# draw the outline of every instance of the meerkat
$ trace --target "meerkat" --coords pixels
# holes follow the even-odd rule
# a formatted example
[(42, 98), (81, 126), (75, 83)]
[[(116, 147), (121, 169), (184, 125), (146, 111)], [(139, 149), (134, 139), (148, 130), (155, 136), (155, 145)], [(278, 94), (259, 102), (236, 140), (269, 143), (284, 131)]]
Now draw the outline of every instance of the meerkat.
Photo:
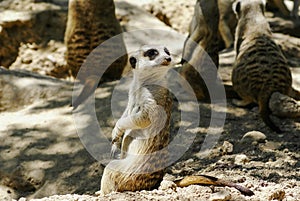
[[(219, 60), (218, 55), (218, 37), (216, 33), (218, 32), (219, 17), (219, 13), (218, 4), (217, 0), (197, 0), (194, 10), (194, 14), (189, 28), (189, 34), (184, 44), (183, 53), (183, 59), (188, 62), (193, 59), (193, 53), (195, 46), (190, 42), (193, 42), (201, 46), (209, 55), (212, 59), (216, 66), (218, 67)], [(184, 61), (181, 62), (184, 63)]]
[(299, 0), (294, 0), (294, 2), (293, 9), (291, 13), (292, 17), (296, 18), (297, 20), (299, 17), (299, 7), (300, 3)]
[(129, 92), (129, 98), (127, 106), (122, 116), (117, 122), (112, 132), (112, 155), (118, 146), (121, 150), (120, 159), (112, 160), (107, 166), (104, 171), (101, 182), (101, 193), (106, 194), (115, 191), (135, 191), (145, 189), (157, 188), (164, 175), (164, 166), (167, 161), (166, 147), (169, 141), (169, 131), (172, 100), (167, 89), (165, 75), (170, 68), (171, 56), (167, 48), (159, 45), (147, 45), (142, 47), (137, 53), (130, 57), (129, 61), (133, 69), (133, 80)]
[[(66, 63), (66, 69), (69, 69), (71, 75), (78, 80), (86, 84), (82, 92), (73, 105), (75, 108), (87, 98), (94, 90), (98, 86), (99, 74), (104, 73), (100, 81), (109, 81), (119, 79), (127, 62), (127, 57), (125, 45), (122, 37), (117, 38), (103, 48), (96, 48), (105, 41), (123, 32), (122, 31), (118, 20), (116, 19), (114, 2), (111, 0), (105, 0), (100, 3), (96, 0), (70, 0), (68, 6), (68, 16), (64, 40), (67, 50), (65, 55)], [(118, 55), (118, 52), (125, 53), (122, 57), (118, 58), (111, 64), (103, 65), (116, 55)], [(80, 74), (78, 74), (79, 70), (84, 63), (85, 67), (81, 69)], [(86, 60), (88, 55), (90, 55), (89, 59)]]
[[(219, 14), (217, 0), (197, 0), (194, 10), (194, 14), (191, 23), (190, 22), (189, 35), (184, 44), (183, 52), (182, 57), (182, 67), (180, 72), (183, 77), (189, 82), (193, 89), (198, 100), (202, 100), (206, 101), (209, 100), (209, 93), (205, 82), (203, 76), (209, 77), (208, 80), (215, 82), (217, 75), (217, 69), (219, 64), (218, 45), (219, 40), (218, 31)], [(197, 46), (199, 46), (203, 49), (197, 51)], [(197, 72), (203, 72), (202, 76)]]
[(293, 0), (293, 4), (294, 3), (292, 11), (290, 11), (287, 7), (284, 2), (284, 0), (268, 0), (267, 2), (269, 7), (273, 8), (277, 8), (282, 15), (286, 17), (292, 17), (296, 18), (300, 17), (298, 16), (299, 0)]
[(237, 0), (218, 0), (219, 16), (219, 28), (218, 26), (219, 32), (225, 44), (225, 48), (233, 47), (234, 43), (234, 33), (237, 22), (237, 20), (235, 14), (232, 9), (233, 3)]
[[(105, 167), (102, 178), (100, 194), (104, 195), (116, 190), (120, 192), (126, 191), (149, 190), (158, 187), (164, 176), (164, 169), (168, 164), (169, 160), (167, 146), (169, 142), (169, 133), (171, 110), (172, 100), (166, 87), (166, 82), (165, 75), (170, 67), (171, 57), (168, 49), (163, 46), (153, 45), (146, 45), (141, 48), (138, 53), (131, 56), (129, 60), (133, 70), (133, 80), (129, 92), (129, 98), (127, 106), (122, 116), (117, 122), (112, 132), (112, 156), (118, 147), (121, 149), (120, 159), (113, 160)], [(188, 176), (174, 182), (179, 187), (184, 187), (195, 184), (204, 185), (227, 186), (236, 188), (242, 193), (249, 196), (254, 194), (251, 190), (231, 182), (204, 175)]]
[(234, 101), (235, 104), (239, 106), (244, 106), (253, 103), (257, 103), (259, 107), (259, 112), (265, 124), (278, 133), (282, 130), (276, 126), (270, 118), (271, 113), (272, 113), (269, 107), (269, 101), (273, 93), (278, 92), (284, 95), (290, 96), (299, 100), (300, 97), (298, 92), (292, 88), (292, 76), (286, 60), (279, 48), (272, 38), (272, 33), (268, 23), (264, 15), (265, 7), (265, 1), (261, 0), (254, 0), (250, 1), (246, 0), (238, 0), (234, 6), (234, 8), (238, 18), (238, 23), (236, 31), (235, 47), (236, 53), (236, 59), (232, 74), (232, 81), (234, 90), (239, 94), (242, 99), (241, 101)]

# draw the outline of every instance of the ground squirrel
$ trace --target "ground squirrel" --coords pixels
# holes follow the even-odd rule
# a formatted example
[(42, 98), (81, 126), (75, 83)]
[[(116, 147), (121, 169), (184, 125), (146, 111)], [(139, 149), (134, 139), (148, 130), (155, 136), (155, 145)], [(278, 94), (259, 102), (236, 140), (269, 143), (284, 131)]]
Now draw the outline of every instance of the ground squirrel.
[(235, 48), (237, 54), (232, 75), (232, 79), (233, 87), (243, 100), (233, 102), (239, 106), (244, 106), (251, 103), (257, 103), (259, 106), (259, 112), (264, 122), (273, 130), (277, 132), (281, 132), (280, 128), (275, 125), (270, 118), (271, 113), (269, 106), (269, 101), (273, 93), (278, 92), (284, 95), (287, 95), (297, 99), (300, 98), (299, 93), (292, 88), (292, 80), (291, 73), (286, 60), (281, 51), (272, 38), (271, 30), (267, 21), (264, 15), (265, 7), (265, 1), (261, 0), (240, 0), (236, 2), (235, 9), (238, 19), (238, 23), (236, 31)]
[[(123, 32), (122, 31), (119, 23), (115, 16), (115, 7), (112, 0), (105, 0), (100, 3), (96, 0), (70, 0), (69, 2), (67, 26), (64, 39), (67, 47), (66, 56), (66, 68), (69, 69), (71, 75), (86, 84), (80, 96), (77, 101), (72, 104), (75, 108), (90, 95), (98, 85), (99, 77), (100, 72), (105, 74), (101, 77), (101, 81), (106, 81), (119, 79), (127, 62), (127, 58), (126, 49), (122, 37), (117, 38), (104, 48), (95, 48), (105, 41)], [(124, 56), (116, 59), (112, 64), (108, 64), (108, 66), (104, 66), (107, 60), (108, 60), (116, 55), (119, 55), (115, 52), (122, 52)], [(85, 62), (85, 67), (81, 69), (80, 74), (78, 74), (80, 68)], [(94, 57), (86, 60), (89, 54)], [(94, 54), (90, 54), (93, 50)]]

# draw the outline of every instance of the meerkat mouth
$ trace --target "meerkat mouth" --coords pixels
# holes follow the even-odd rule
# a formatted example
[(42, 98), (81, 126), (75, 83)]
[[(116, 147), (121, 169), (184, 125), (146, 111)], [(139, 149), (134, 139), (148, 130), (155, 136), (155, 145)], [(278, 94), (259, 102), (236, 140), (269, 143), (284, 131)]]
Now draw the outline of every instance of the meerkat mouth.
[(166, 66), (170, 65), (171, 61), (171, 58), (168, 58), (164, 59), (164, 61), (160, 64)]

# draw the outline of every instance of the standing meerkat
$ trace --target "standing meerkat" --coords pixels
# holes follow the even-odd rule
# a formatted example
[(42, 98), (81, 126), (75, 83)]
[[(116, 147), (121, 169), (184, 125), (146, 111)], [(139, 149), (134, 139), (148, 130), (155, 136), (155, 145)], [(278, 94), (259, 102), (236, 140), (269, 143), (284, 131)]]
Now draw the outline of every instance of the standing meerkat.
[(167, 89), (165, 76), (170, 67), (171, 57), (168, 49), (162, 46), (154, 45), (149, 46), (144, 46), (134, 55), (130, 57), (129, 61), (133, 69), (133, 80), (129, 92), (129, 98), (127, 106), (122, 116), (117, 122), (112, 133), (112, 144), (113, 142), (112, 153), (117, 147), (121, 147), (121, 152), (120, 159), (111, 161), (105, 169), (101, 181), (101, 193), (106, 194), (115, 191), (133, 191), (158, 187), (164, 175), (164, 168), (166, 167), (167, 157), (166, 147), (169, 141), (169, 131), (172, 100)]
[[(189, 35), (184, 44), (183, 52), (182, 57), (182, 65), (181, 74), (189, 83), (191, 85), (198, 100), (206, 101), (210, 100), (209, 92), (207, 86), (209, 84), (215, 85), (215, 81), (217, 77), (217, 70), (219, 63), (219, 57), (218, 52), (219, 46), (218, 30), (219, 16), (218, 5), (217, 0), (197, 0), (194, 10), (194, 14), (191, 23), (190, 22)], [(208, 79), (211, 83), (205, 83)]]
[[(102, 176), (100, 193), (103, 195), (116, 191), (122, 192), (126, 191), (149, 190), (158, 187), (164, 176), (164, 170), (170, 162), (167, 146), (169, 142), (169, 132), (172, 100), (166, 87), (166, 80), (165, 76), (170, 67), (171, 58), (168, 49), (162, 46), (152, 45), (142, 46), (136, 55), (130, 57), (129, 61), (133, 69), (133, 80), (129, 92), (129, 98), (127, 106), (122, 116), (117, 122), (112, 132), (112, 156), (117, 148), (121, 148), (120, 159), (112, 160), (105, 168)], [(184, 187), (195, 184), (204, 185), (227, 186), (236, 188), (242, 193), (246, 195), (253, 195), (252, 191), (246, 188), (231, 182), (204, 175), (188, 176), (174, 183), (179, 187)]]
[(221, 36), (225, 44), (225, 46), (226, 48), (233, 47), (234, 43), (234, 31), (237, 24), (237, 20), (235, 14), (232, 9), (233, 3), (237, 0), (218, 0), (219, 16), (219, 29), (218, 27)]
[[(121, 27), (115, 15), (115, 8), (113, 0), (103, 0), (100, 4), (98, 0), (69, 0), (68, 11), (68, 17), (64, 41), (66, 45), (67, 49), (65, 57), (66, 59), (66, 67), (70, 72), (73, 77), (85, 84), (85, 85), (80, 95), (73, 104), (74, 109), (93, 93), (98, 84), (99, 74), (104, 73), (100, 81), (109, 81), (119, 79), (127, 62), (127, 57), (125, 45), (122, 37), (118, 37), (113, 40), (102, 48), (96, 48), (101, 44), (107, 40), (117, 35), (122, 33)], [(113, 58), (120, 52), (123, 56), (119, 58)], [(112, 58), (116, 59), (112, 64), (108, 63)], [(81, 74), (78, 74), (80, 68), (83, 64), (85, 65), (81, 70)], [(89, 59), (86, 58), (90, 55)]]
[(244, 106), (254, 102), (258, 104), (259, 108), (259, 112), (266, 125), (276, 132), (281, 132), (281, 129), (274, 124), (270, 118), (271, 113), (272, 113), (269, 107), (269, 101), (273, 93), (277, 92), (298, 99), (300, 98), (299, 93), (292, 88), (292, 76), (286, 60), (281, 51), (272, 38), (271, 30), (267, 21), (264, 15), (265, 7), (265, 1), (261, 0), (238, 0), (236, 3), (234, 8), (238, 18), (238, 23), (236, 31), (235, 47), (237, 55), (232, 74), (232, 81), (234, 90), (239, 94), (242, 99), (241, 101), (235, 101), (234, 103), (239, 106)]
[(290, 11), (287, 7), (284, 2), (284, 0), (268, 0), (268, 6), (272, 8), (277, 8), (283, 16), (288, 17), (292, 16), (290, 17), (298, 18), (299, 16), (298, 17), (299, 0), (293, 0), (293, 4), (294, 3), (292, 11)]

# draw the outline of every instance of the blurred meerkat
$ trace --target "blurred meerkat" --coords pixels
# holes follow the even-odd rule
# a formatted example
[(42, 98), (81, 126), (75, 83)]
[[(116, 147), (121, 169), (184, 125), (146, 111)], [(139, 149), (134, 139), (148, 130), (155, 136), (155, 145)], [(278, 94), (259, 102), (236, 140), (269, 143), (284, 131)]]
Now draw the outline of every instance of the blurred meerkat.
[[(217, 0), (197, 0), (194, 10), (194, 14), (191, 23), (190, 22), (189, 34), (184, 44), (183, 52), (182, 57), (182, 62), (181, 74), (189, 83), (191, 85), (198, 100), (202, 100), (207, 101), (210, 99), (208, 90), (206, 85), (214, 86), (217, 78), (217, 70), (219, 63), (219, 57), (218, 53), (219, 47), (219, 39), (218, 32), (219, 16), (218, 5)], [(210, 83), (206, 83), (208, 79)], [(198, 73), (201, 72), (201, 75)]]
[(234, 43), (234, 33), (237, 23), (237, 21), (235, 13), (234, 13), (232, 8), (233, 4), (236, 0), (218, 0), (219, 16), (219, 26), (218, 28), (221, 36), (225, 44), (225, 46), (226, 48), (233, 47)]
[(142, 47), (136, 54), (130, 57), (129, 61), (133, 69), (133, 80), (128, 94), (129, 98), (127, 106), (122, 116), (117, 122), (112, 133), (112, 155), (117, 147), (121, 147), (121, 152), (120, 159), (111, 161), (104, 170), (101, 182), (101, 193), (106, 194), (115, 191), (134, 191), (158, 187), (163, 177), (164, 173), (165, 163), (168, 161), (166, 147), (169, 141), (169, 134), (170, 120), (172, 101), (166, 86), (166, 80), (165, 76), (170, 67), (171, 57), (168, 49), (163, 46), (154, 45)]
[(269, 102), (272, 95), (277, 92), (281, 94), (290, 96), (298, 99), (300, 98), (300, 94), (292, 88), (292, 76), (286, 60), (279, 48), (272, 38), (272, 33), (268, 23), (264, 15), (265, 7), (265, 1), (261, 0), (254, 0), (250, 1), (246, 0), (238, 0), (235, 5), (235, 12), (237, 13), (238, 23), (236, 31), (235, 48), (237, 55), (232, 74), (232, 79), (233, 87), (243, 100), (233, 102), (239, 106), (244, 106), (253, 103), (257, 103), (259, 106), (259, 112), (266, 125), (276, 132), (281, 132), (280, 128), (276, 126), (270, 118), (271, 113), (272, 113), (269, 107)]
[[(236, 0), (218, 0), (219, 16), (220, 14), (219, 25), (219, 32), (225, 44), (225, 48), (228, 48), (234, 45), (234, 33), (237, 23), (236, 15), (235, 14), (232, 8), (233, 4)], [(299, 0), (293, 0), (294, 4), (292, 12), (287, 8), (284, 2), (284, 0), (267, 0), (267, 4), (269, 4), (274, 7), (278, 8), (281, 13), (285, 16), (287, 17), (292, 16), (290, 17), (298, 18), (298, 16)]]
[[(108, 44), (104, 43), (103, 42), (123, 32), (122, 31), (119, 23), (115, 16), (115, 8), (113, 0), (105, 0), (100, 3), (96, 0), (70, 0), (68, 7), (68, 17), (64, 41), (67, 47), (65, 58), (66, 58), (66, 68), (69, 69), (71, 75), (81, 81), (85, 85), (81, 93), (77, 99), (73, 104), (75, 108), (80, 104), (94, 91), (98, 84), (100, 77), (102, 73), (101, 82), (119, 79), (127, 62), (127, 58), (126, 49), (122, 37), (116, 38)], [(122, 53), (123, 56), (119, 58), (113, 58)], [(81, 70), (79, 75), (78, 73), (81, 66), (85, 66)], [(102, 48), (96, 48), (101, 44), (102, 44)], [(109, 63), (111, 59), (113, 59), (113, 63)]]
[(269, 7), (273, 8), (277, 8), (281, 13), (282, 14), (286, 17), (290, 17), (298, 18), (299, 0), (293, 0), (293, 4), (294, 3), (292, 11), (290, 11), (287, 7), (284, 2), (284, 0), (268, 0), (267, 2)]

